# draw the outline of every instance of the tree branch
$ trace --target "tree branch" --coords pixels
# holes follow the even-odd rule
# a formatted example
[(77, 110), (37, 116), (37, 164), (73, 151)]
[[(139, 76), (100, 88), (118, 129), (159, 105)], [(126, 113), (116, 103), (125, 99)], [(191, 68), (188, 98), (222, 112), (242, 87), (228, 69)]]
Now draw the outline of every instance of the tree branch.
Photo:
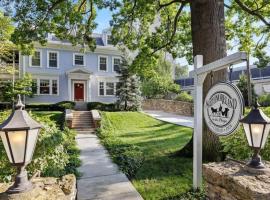
[(174, 3), (187, 3), (191, 1), (189, 0), (171, 0), (173, 1), (164, 4), (160, 4), (160, 0), (159, 2), (159, 6), (158, 11), (165, 7), (166, 7)]
[(270, 27), (270, 23), (259, 13), (255, 11), (257, 10), (252, 10), (245, 5), (245, 4), (240, 1), (242, 0), (236, 0), (234, 1), (238, 4), (241, 9), (243, 9), (243, 10), (251, 15), (252, 15), (258, 18), (266, 25)]
[(176, 14), (174, 19), (173, 32), (169, 40), (168, 41), (168, 42), (154, 50), (151, 54), (152, 55), (158, 51), (166, 47), (171, 44), (176, 33), (177, 28), (177, 24), (179, 20), (180, 15), (182, 11), (186, 4), (186, 2), (183, 2), (180, 7)]

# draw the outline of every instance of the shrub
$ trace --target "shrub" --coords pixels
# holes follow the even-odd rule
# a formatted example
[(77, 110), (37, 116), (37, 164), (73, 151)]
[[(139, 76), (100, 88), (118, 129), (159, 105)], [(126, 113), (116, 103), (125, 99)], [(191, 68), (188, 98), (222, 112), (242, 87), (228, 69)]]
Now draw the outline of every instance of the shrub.
[[(40, 171), (42, 176), (48, 176), (59, 177), (69, 173), (73, 173), (78, 176), (79, 174), (76, 169), (80, 164), (79, 155), (79, 151), (76, 146), (75, 137), (75, 132), (65, 127), (62, 132), (55, 122), (51, 120), (48, 116), (43, 114), (38, 116), (30, 113), (34, 119), (40, 122), (43, 126), (39, 135), (37, 143), (32, 162), (27, 166), (30, 176), (34, 174), (36, 171)], [(3, 146), (2, 142), (0, 142), (0, 156), (1, 160), (0, 165), (0, 181), (11, 181), (15, 174), (15, 169), (10, 164)], [(1, 113), (0, 118), (0, 122), (7, 118), (11, 111), (6, 111)]]
[(66, 109), (74, 109), (75, 105), (75, 102), (69, 101), (62, 101), (54, 104), (50, 103), (40, 103), (28, 104), (26, 105), (26, 109), (38, 111), (64, 111)]
[(94, 109), (104, 111), (116, 111), (117, 109), (116, 110), (116, 105), (113, 103), (109, 103), (93, 102), (88, 102), (87, 105), (88, 110), (92, 110)]
[(181, 92), (175, 99), (175, 100), (180, 101), (187, 102), (191, 102), (192, 104), (193, 100), (193, 97), (185, 91)]
[(258, 103), (262, 106), (270, 106), (270, 94), (265, 94), (258, 97)]
[[(250, 159), (253, 153), (252, 149), (248, 146), (248, 144), (244, 131), (242, 127), (240, 127), (236, 132), (230, 135), (225, 137), (221, 137), (221, 141), (223, 146), (223, 152), (224, 152), (229, 156), (234, 158), (235, 159), (241, 160)], [(265, 149), (262, 149), (260, 154), (264, 160), (266, 160), (270, 161), (270, 139), (268, 139), (264, 148)], [(270, 107), (266, 107), (268, 108), (262, 108), (263, 111), (269, 118), (270, 114)], [(246, 110), (246, 115), (249, 111), (250, 110)]]

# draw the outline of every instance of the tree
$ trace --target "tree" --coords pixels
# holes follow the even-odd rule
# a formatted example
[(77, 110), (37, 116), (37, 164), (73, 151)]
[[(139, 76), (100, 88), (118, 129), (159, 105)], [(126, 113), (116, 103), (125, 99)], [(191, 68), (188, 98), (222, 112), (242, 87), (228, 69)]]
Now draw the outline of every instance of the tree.
[(25, 74), (25, 76), (23, 78), (19, 79), (16, 80), (14, 84), (14, 88), (12, 82), (10, 81), (3, 83), (2, 82), (3, 86), (2, 85), (3, 90), (2, 95), (3, 93), (3, 100), (7, 102), (14, 102), (18, 95), (18, 94), (27, 96), (32, 97), (33, 93), (32, 92), (32, 79), (31, 74)]
[(188, 71), (189, 73), (188, 68), (188, 66), (187, 65), (183, 66), (180, 66), (179, 64), (175, 66), (175, 79), (179, 79), (185, 77), (189, 76), (188, 75)]
[(138, 77), (134, 74), (129, 71), (129, 66), (128, 62), (124, 56), (122, 59), (122, 63), (120, 67), (119, 73), (121, 74), (119, 78), (119, 81), (116, 93), (117, 99), (118, 97), (117, 104), (118, 108), (122, 109), (120, 110), (131, 111), (129, 110), (136, 111), (141, 110), (141, 100), (142, 102), (140, 87), (140, 82)]
[(14, 44), (10, 41), (12, 33), (13, 33), (14, 29), (14, 28), (12, 24), (11, 18), (6, 16), (1, 12), (0, 13), (0, 73), (7, 73), (14, 74), (15, 72), (13, 68), (6, 63), (10, 63), (11, 60), (12, 62), (12, 51), (13, 51), (15, 47)]
[[(247, 0), (234, 0), (226, 1), (227, 5), (224, 4), (224, 0), (139, 0), (127, 0), (123, 1), (119, 0), (97, 0), (99, 1), (88, 0), (68, 1), (58, 0), (51, 1), (29, 0), (24, 1), (14, 1), (16, 9), (14, 18), (18, 25), (13, 36), (13, 42), (22, 46), (31, 46), (33, 41), (38, 41), (45, 44), (45, 34), (49, 31), (56, 34), (60, 39), (68, 39), (74, 44), (87, 44), (90, 49), (95, 49), (94, 40), (91, 35), (92, 31), (95, 26), (94, 19), (96, 15), (95, 8), (105, 8), (116, 9), (112, 20), (114, 40), (115, 43), (119, 42), (125, 45), (132, 50), (137, 50), (138, 54), (131, 66), (132, 70), (138, 74), (151, 74), (151, 68), (156, 66), (151, 63), (156, 62), (156, 53), (161, 50), (171, 53), (175, 57), (186, 57), (189, 62), (192, 63), (192, 55), (202, 54), (204, 57), (204, 65), (226, 55), (226, 40), (235, 39), (243, 46), (245, 41), (245, 33), (249, 34), (246, 38), (250, 39), (251, 32), (256, 24), (262, 26), (253, 35), (254, 37), (264, 35), (266, 39), (258, 41), (258, 51), (257, 56), (262, 56), (267, 59), (266, 55), (262, 52), (269, 42), (269, 28), (270, 26), (269, 17), (270, 10), (268, 1), (262, 0), (253, 1)], [(231, 19), (237, 19), (241, 20), (239, 12), (243, 12), (245, 19), (251, 18), (252, 22), (244, 31), (239, 31), (238, 35), (233, 35), (227, 28), (225, 36), (225, 29), (224, 6), (229, 10), (235, 10), (235, 14)], [(218, 138), (205, 129), (204, 134), (204, 157), (210, 160), (218, 160), (220, 147)], [(212, 84), (227, 78), (224, 70), (213, 73), (213, 80), (209, 75), (204, 84), (204, 92), (206, 93)], [(2, 0), (6, 4), (12, 0)], [(190, 11), (185, 7), (190, 6)]]
[[(247, 76), (245, 75), (241, 75), (239, 79), (239, 83), (238, 81), (237, 86), (240, 90), (243, 96), (244, 102), (246, 107), (247, 105), (248, 107), (248, 88), (247, 83), (248, 85)], [(252, 102), (255, 102), (256, 96), (257, 96), (254, 89), (254, 84), (251, 84), (252, 100)]]

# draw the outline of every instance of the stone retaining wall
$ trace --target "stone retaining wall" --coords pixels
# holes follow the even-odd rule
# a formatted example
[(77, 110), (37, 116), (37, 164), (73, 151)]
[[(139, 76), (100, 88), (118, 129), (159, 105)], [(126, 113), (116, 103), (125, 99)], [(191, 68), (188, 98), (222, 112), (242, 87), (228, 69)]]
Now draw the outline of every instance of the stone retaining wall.
[(0, 200), (75, 200), (76, 198), (77, 191), (76, 186), (76, 178), (73, 174), (69, 174), (64, 176), (60, 179), (52, 177), (37, 177), (32, 179), (31, 181), (33, 185), (33, 189), (27, 192), (14, 194), (10, 194), (6, 193), (6, 190), (14, 183), (0, 183)]
[(193, 116), (193, 103), (178, 101), (171, 100), (157, 99), (146, 99), (145, 101), (144, 99), (142, 106), (143, 110), (163, 110), (163, 111), (177, 114), (187, 116)]
[(209, 163), (203, 165), (203, 172), (204, 178), (206, 185), (206, 194), (209, 200), (270, 200), (270, 179), (269, 164), (267, 165), (268, 169), (264, 170), (255, 170), (244, 165), (236, 162), (230, 161), (218, 163)]

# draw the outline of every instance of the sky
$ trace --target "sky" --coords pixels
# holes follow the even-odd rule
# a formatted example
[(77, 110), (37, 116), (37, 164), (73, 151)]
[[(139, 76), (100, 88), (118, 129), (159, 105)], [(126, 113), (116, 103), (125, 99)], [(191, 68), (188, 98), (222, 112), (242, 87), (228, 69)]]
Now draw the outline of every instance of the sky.
[(98, 10), (97, 12), (97, 16), (95, 22), (96, 20), (97, 26), (97, 27), (94, 32), (97, 33), (102, 33), (102, 29), (103, 30), (110, 27), (110, 20), (112, 20), (112, 12), (108, 9), (101, 9), (103, 10)]

